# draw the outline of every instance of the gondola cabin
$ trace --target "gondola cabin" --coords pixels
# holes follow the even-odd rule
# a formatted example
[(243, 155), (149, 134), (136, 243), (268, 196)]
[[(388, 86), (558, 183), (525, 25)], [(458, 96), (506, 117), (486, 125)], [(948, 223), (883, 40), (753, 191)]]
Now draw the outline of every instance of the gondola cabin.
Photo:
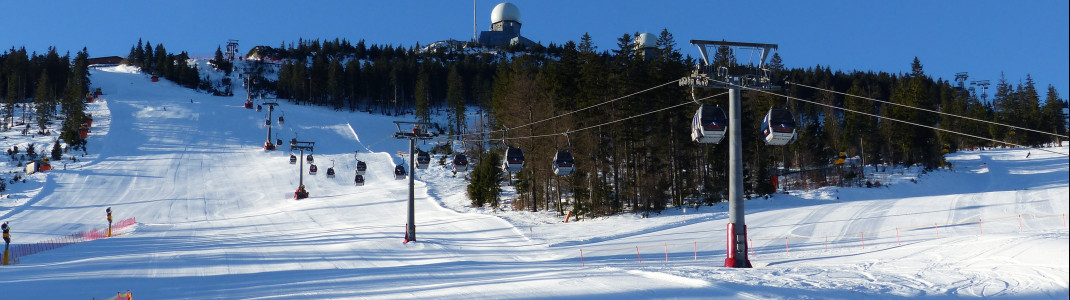
[(728, 120), (723, 109), (717, 106), (702, 105), (693, 117), (691, 137), (693, 141), (700, 143), (710, 143), (715, 144), (720, 142), (723, 138), (727, 129)]
[(318, 171), (318, 169), (316, 165), (315, 164), (311, 164), (309, 168), (308, 174), (311, 175), (316, 175)]
[(468, 165), (469, 163), (466, 155), (462, 154), (456, 154), (453, 160), (452, 167), (454, 172), (464, 172), (468, 170)]
[(278, 117), (278, 122), (279, 124), (283, 124), (284, 122), (284, 118), (285, 117), (282, 116)]
[(354, 184), (357, 186), (363, 186), (365, 183), (365, 179), (363, 175), (357, 174), (354, 178)]
[(522, 168), (524, 164), (525, 160), (524, 152), (519, 148), (512, 147), (508, 147), (505, 153), (503, 160), (503, 170), (509, 173), (514, 173), (519, 172)]
[(253, 102), (251, 100), (247, 100), (244, 105), (243, 107), (248, 109), (252, 109), (253, 107)]
[(265, 120), (265, 125), (266, 127), (270, 127), (271, 125), (271, 121), (272, 120), (269, 119)]
[(335, 176), (335, 172), (333, 168), (334, 167), (329, 167), (327, 171), (326, 172), (326, 177), (329, 178), (334, 178)]
[(416, 168), (421, 169), (427, 169), (429, 165), (431, 159), (429, 153), (424, 151), (418, 151), (416, 155)]
[(292, 164), (296, 164), (297, 162), (297, 157), (295, 155), (291, 154), (289, 159), (289, 163)]
[(404, 167), (400, 165), (395, 166), (394, 174), (394, 178), (397, 180), (401, 180), (406, 178), (406, 171)]
[(761, 131), (763, 138), (767, 145), (773, 145), (780, 146), (788, 144), (795, 140), (797, 136), (796, 129), (796, 125), (792, 114), (789, 110), (782, 108), (772, 108), (763, 119), (761, 126)]
[(267, 151), (272, 151), (276, 150), (276, 146), (269, 141), (266, 141), (264, 145), (264, 149)]
[(560, 150), (555, 156), (553, 162), (553, 170), (556, 175), (563, 176), (570, 175), (574, 171), (575, 165), (574, 158), (569, 150)]
[(312, 154), (308, 154), (307, 156), (306, 154), (306, 159), (307, 163), (314, 163), (314, 158)]
[(357, 175), (364, 175), (367, 169), (367, 165), (364, 161), (360, 161), (358, 160), (356, 164), (356, 166), (355, 171)]

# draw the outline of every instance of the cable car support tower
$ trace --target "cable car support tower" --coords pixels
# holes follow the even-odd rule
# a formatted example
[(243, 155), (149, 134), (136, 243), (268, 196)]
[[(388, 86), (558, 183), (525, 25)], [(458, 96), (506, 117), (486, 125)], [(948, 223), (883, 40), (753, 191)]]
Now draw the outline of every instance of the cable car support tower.
[(314, 151), (315, 142), (299, 141), (294, 137), (290, 142), (290, 150), (291, 152), (296, 149), (300, 151), (301, 156), (298, 160), (300, 164), (299, 167), (299, 186), (295, 194), (295, 200), (303, 199), (308, 197), (308, 193), (304, 186), (303, 181), (304, 167), (303, 167), (305, 158), (304, 153), (305, 150)]
[[(678, 82), (680, 86), (729, 90), (729, 121), (727, 134), (729, 141), (729, 221), (727, 228), (727, 256), (724, 267), (741, 268), (753, 267), (748, 258), (747, 231), (744, 217), (743, 186), (743, 150), (741, 138), (741, 89), (774, 90), (780, 88), (771, 82), (769, 70), (763, 65), (770, 51), (775, 51), (779, 46), (775, 44), (767, 44), (698, 40), (691, 40), (690, 43), (698, 47), (702, 58), (700, 64), (691, 76), (681, 78)], [(721, 47), (725, 47), (760, 51), (760, 59), (757, 65), (735, 66), (715, 66), (712, 55)]]
[[(417, 140), (424, 140), (433, 138), (437, 135), (429, 131), (432, 125), (431, 123), (421, 122), (393, 121), (399, 130), (392, 136), (397, 139), (409, 139), (409, 175), (408, 211), (405, 235), (405, 242), (416, 242), (414, 210), (414, 177), (416, 169), (415, 166), (415, 144)], [(411, 130), (403, 130), (402, 126), (411, 126)]]

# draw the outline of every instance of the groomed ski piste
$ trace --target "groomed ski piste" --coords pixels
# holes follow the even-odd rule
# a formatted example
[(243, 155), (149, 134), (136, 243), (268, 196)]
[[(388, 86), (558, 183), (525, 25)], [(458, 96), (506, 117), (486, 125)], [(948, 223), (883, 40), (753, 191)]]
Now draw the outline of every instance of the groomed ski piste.
[[(462, 175), (454, 176), (434, 158), (429, 169), (416, 171), (416, 242), (403, 243), (409, 181), (393, 179), (392, 172), (408, 142), (389, 138), (397, 129), (391, 121), (412, 119), (294, 105), (283, 101), (274, 114), (284, 113), (285, 124), (273, 123), (278, 139), (314, 141), (318, 175), (303, 175), (311, 198), (295, 201), (292, 196), (298, 184), (297, 165), (289, 164), (286, 144), (277, 151), (264, 151), (266, 109), (260, 112), (242, 107), (244, 91), (235, 91), (239, 97), (213, 97), (164, 81), (152, 83), (147, 75), (123, 66), (91, 70), (93, 86), (103, 88), (103, 100), (87, 105), (95, 118), (86, 153), (75, 162), (52, 163), (56, 170), (29, 175), (26, 183), (13, 184), (0, 202), (0, 221), (11, 222), (13, 244), (30, 244), (106, 227), (105, 208), (112, 207), (117, 221), (133, 217), (138, 221), (109, 238), (77, 243), (17, 258), (19, 263), (0, 267), (0, 299), (104, 299), (128, 290), (139, 299), (532, 299), (742, 298), (847, 299), (871, 298), (1008, 296), (1016, 298), (1067, 299), (1070, 294), (1070, 245), (1067, 227), (1069, 166), (1067, 157), (1033, 149), (1002, 149), (957, 152), (947, 156), (955, 169), (922, 173), (916, 168), (891, 168), (870, 175), (886, 184), (879, 188), (822, 188), (745, 201), (753, 269), (724, 268), (727, 205), (669, 209), (645, 218), (632, 214), (563, 223), (558, 213), (470, 208)], [(353, 185), (355, 156), (369, 164), (365, 186)], [(324, 177), (333, 160), (337, 178)], [(1066, 146), (1048, 149), (1068, 153)]]

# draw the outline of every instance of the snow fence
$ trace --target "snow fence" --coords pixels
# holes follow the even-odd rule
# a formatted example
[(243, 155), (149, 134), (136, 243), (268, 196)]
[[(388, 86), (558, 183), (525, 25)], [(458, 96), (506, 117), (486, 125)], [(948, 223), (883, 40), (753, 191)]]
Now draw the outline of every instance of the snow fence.
[[(31, 255), (45, 251), (57, 249), (77, 243), (92, 241), (109, 237), (106, 227), (104, 230), (95, 229), (88, 231), (51, 239), (30, 244), (12, 244), (9, 251), (9, 264), (18, 264), (21, 257)], [(118, 236), (126, 233), (125, 229), (136, 223), (135, 218), (130, 218), (113, 223), (111, 230), (112, 232), (111, 236)]]

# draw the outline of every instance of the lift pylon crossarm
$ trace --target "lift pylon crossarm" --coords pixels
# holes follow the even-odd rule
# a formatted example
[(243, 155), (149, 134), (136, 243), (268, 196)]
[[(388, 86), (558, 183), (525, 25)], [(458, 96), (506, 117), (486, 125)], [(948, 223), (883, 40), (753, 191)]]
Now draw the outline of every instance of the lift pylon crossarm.
[(760, 59), (758, 66), (760, 69), (764, 64), (764, 62), (769, 52), (777, 50), (779, 45), (775, 44), (738, 42), (699, 40), (691, 40), (690, 43), (698, 47), (704, 63), (707, 65), (711, 65), (708, 47), (709, 48), (719, 47), (722, 46), (757, 49), (761, 50)]

